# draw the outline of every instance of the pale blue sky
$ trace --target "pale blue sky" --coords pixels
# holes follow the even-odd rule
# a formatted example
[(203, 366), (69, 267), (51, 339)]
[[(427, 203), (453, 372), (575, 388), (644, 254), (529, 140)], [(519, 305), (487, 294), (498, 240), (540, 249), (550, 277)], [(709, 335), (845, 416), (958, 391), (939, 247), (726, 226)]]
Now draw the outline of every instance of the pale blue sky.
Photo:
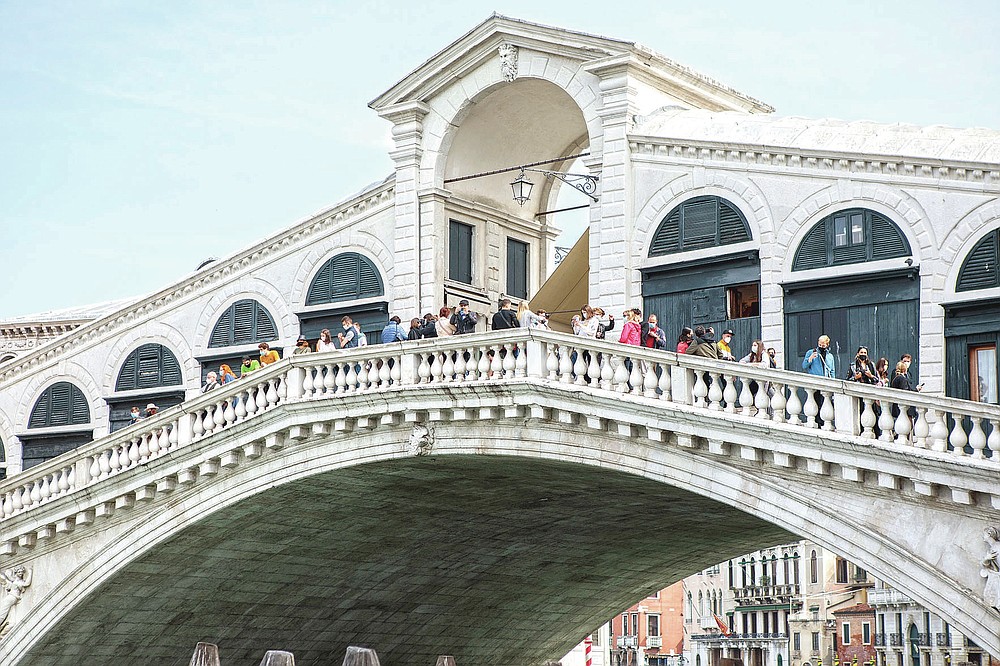
[(201, 2), (0, 0), (0, 267), (0, 319), (153, 292), (191, 272), (205, 257), (228, 255), (390, 174), (388, 127), (366, 105), (420, 63), (496, 11), (503, 15), (635, 41), (776, 107), (778, 114), (1000, 128), (1000, 83), (998, 79), (1000, 2), (783, 2), (563, 1), (315, 2)]

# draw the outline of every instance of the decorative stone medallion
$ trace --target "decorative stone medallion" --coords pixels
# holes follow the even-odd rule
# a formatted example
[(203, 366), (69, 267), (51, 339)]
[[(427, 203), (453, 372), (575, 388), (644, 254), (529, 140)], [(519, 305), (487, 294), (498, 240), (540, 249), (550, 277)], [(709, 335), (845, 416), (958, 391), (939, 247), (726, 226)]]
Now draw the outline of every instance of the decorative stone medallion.
[(432, 449), (434, 441), (433, 431), (423, 424), (415, 424), (412, 429), (409, 438), (408, 445), (408, 449), (411, 454), (417, 456), (429, 455)]
[(518, 47), (506, 42), (497, 47), (500, 58), (500, 66), (502, 78), (508, 82), (514, 81), (517, 76), (518, 64)]

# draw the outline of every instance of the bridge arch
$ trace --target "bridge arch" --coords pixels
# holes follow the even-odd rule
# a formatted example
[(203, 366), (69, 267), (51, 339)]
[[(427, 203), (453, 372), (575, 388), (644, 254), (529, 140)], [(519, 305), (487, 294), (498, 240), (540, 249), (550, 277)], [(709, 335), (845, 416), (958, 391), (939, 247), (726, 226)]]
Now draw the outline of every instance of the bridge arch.
[[(630, 601), (728, 556), (784, 542), (794, 533), (839, 551), (946, 617), (964, 592), (947, 587), (944, 575), (905, 551), (923, 534), (881, 534), (871, 525), (847, 525), (839, 518), (851, 505), (841, 487), (831, 491), (803, 471), (781, 481), (710, 455), (639, 436), (634, 429), (589, 426), (566, 438), (565, 417), (537, 418), (522, 407), (491, 423), (491, 437), (482, 437), (481, 419), (462, 417), (427, 422), (428, 412), (414, 414), (429, 427), (430, 455), (412, 455), (409, 422), (390, 418), (391, 425), (331, 434), (329, 417), (319, 413), (312, 435), (198, 484), (165, 511), (143, 513), (137, 530), (127, 519), (109, 524), (101, 554), (71, 565), (38, 605), (13, 628), (17, 637), (0, 645), (0, 660), (52, 657), (67, 640), (79, 644), (93, 615), (117, 610), (156, 621), (141, 604), (199, 617), (191, 626), (172, 627), (180, 643), (215, 633), (234, 658), (244, 659), (260, 646), (246, 635), (229, 634), (204, 618), (226, 614), (209, 608), (221, 591), (261, 616), (254, 632), (261, 641), (294, 643), (295, 638), (268, 624), (268, 605), (285, 603), (279, 586), (271, 595), (252, 594), (280, 577), (289, 599), (301, 599), (301, 584), (316, 598), (338, 598), (347, 608), (334, 623), (319, 604), (302, 611), (319, 633), (310, 635), (332, 653), (351, 640), (367, 641), (395, 661), (418, 662), (445, 650), (475, 662), (502, 663), (516, 653), (528, 661), (558, 653)], [(520, 639), (485, 644), (459, 632), (442, 645), (416, 645), (396, 636), (383, 614), (399, 613), (399, 621), (419, 619), (428, 630), (454, 628), (455, 613), (466, 613), (484, 600), (476, 595), (504, 593), (522, 599), (538, 582), (531, 574), (546, 576), (545, 595), (559, 588), (567, 603), (609, 592), (606, 605), (587, 605), (575, 624), (519, 609), (529, 628), (510, 615), (497, 619)], [(655, 529), (648, 529), (650, 514), (684, 522), (675, 548), (665, 548)], [(973, 547), (962, 531), (982, 519), (959, 509), (949, 520), (957, 548)], [(448, 582), (426, 567), (449, 564), (467, 596), (446, 588), (439, 597), (429, 591)], [(331, 565), (319, 582), (308, 549), (320, 548)], [(405, 580), (410, 572), (415, 582), (403, 610), (399, 589), (378, 582)], [(150, 591), (151, 572), (170, 582), (146, 595), (131, 594), (140, 577)], [(639, 515), (618, 509), (622, 492), (652, 510)], [(524, 632), (538, 632), (537, 654), (524, 654)], [(581, 550), (578, 530), (592, 530), (593, 550)], [(212, 458), (238, 443), (220, 441), (204, 454)], [(973, 636), (984, 634), (965, 619), (955, 624)], [(599, 572), (627, 572), (624, 580), (609, 580)], [(698, 539), (711, 521), (713, 540)], [(351, 407), (337, 397), (338, 414)], [(589, 563), (572, 557), (589, 556), (604, 552)], [(147, 651), (135, 657), (156, 664)], [(875, 514), (887, 500), (875, 497)], [(861, 498), (871, 514), (872, 497)], [(209, 535), (216, 548), (203, 550)], [(348, 562), (371, 563), (354, 570)], [(301, 415), (288, 414), (303, 428)]]

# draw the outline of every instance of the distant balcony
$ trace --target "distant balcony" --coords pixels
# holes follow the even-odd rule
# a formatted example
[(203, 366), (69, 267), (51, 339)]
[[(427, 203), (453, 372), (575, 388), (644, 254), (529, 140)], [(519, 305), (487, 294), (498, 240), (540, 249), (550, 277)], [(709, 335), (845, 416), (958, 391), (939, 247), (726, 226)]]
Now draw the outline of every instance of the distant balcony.
[(888, 588), (873, 588), (868, 590), (868, 603), (873, 606), (884, 605), (891, 605), (895, 606), (910, 605), (914, 604), (913, 600), (903, 593), (897, 590)]
[(646, 642), (646, 648), (662, 648), (662, 636), (648, 636)]
[(635, 649), (638, 643), (637, 636), (618, 636), (616, 642), (618, 648), (630, 648)]
[(689, 638), (693, 640), (710, 640), (733, 641), (754, 641), (771, 640), (788, 641), (788, 635), (784, 633), (756, 633), (738, 634), (734, 633), (727, 636), (719, 634), (707, 634), (693, 635)]
[(936, 642), (935, 640), (937, 646), (951, 646), (951, 637), (950, 633), (937, 633), (935, 637), (936, 637)]
[(920, 633), (917, 637), (917, 644), (920, 646), (932, 646), (932, 638), (931, 634), (927, 633)]
[(886, 633), (876, 633), (874, 638), (875, 642), (875, 646), (882, 647), (886, 646)]
[(733, 589), (736, 602), (741, 605), (756, 605), (766, 603), (779, 603), (784, 604), (789, 602), (790, 598), (799, 595), (799, 585), (793, 584), (784, 584), (780, 585), (756, 585)]
[(699, 627), (702, 629), (718, 629), (718, 624), (717, 624), (713, 615), (708, 614), (701, 617), (699, 621)]
[(888, 633), (889, 641), (889, 645), (895, 647), (899, 647), (903, 645), (903, 638), (902, 634), (896, 633)]

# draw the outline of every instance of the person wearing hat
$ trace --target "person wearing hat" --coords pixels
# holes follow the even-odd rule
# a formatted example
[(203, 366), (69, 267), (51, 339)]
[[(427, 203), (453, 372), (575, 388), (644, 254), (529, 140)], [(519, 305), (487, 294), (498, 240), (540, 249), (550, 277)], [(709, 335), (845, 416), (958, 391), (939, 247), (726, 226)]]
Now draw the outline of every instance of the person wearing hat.
[(730, 345), (734, 335), (734, 331), (731, 329), (726, 329), (722, 334), (721, 338), (717, 345), (719, 353), (719, 358), (723, 360), (735, 360), (732, 350)]
[(310, 353), (312, 350), (307, 339), (304, 335), (299, 335), (297, 339), (296, 346), (292, 354), (297, 355), (308, 353)]
[(149, 418), (155, 416), (158, 412), (158, 407), (153, 403), (149, 403), (146, 407), (145, 414), (145, 418)]
[(455, 334), (465, 334), (474, 332), (478, 321), (476, 313), (470, 310), (469, 301), (465, 299), (461, 299), (458, 307), (451, 316), (450, 322), (455, 328)]

